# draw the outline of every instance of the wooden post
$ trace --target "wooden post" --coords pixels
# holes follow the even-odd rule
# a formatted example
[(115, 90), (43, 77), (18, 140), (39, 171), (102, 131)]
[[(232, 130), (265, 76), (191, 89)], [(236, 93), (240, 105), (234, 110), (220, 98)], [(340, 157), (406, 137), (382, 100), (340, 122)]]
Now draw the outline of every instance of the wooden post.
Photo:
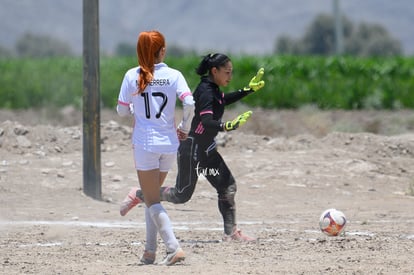
[(86, 195), (99, 200), (101, 199), (101, 172), (100, 139), (100, 64), (99, 60), (100, 56), (99, 49), (99, 0), (83, 0), (83, 190)]

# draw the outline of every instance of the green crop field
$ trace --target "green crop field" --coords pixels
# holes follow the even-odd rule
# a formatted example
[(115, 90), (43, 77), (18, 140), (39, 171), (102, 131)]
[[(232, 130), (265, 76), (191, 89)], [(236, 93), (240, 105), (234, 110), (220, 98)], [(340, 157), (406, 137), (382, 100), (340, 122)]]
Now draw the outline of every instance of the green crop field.
[[(260, 67), (264, 67), (266, 85), (257, 96), (251, 96), (243, 99), (244, 103), (251, 106), (259, 106), (265, 108), (273, 108), (294, 109), (304, 105), (312, 105), (322, 109), (385, 109), (414, 108), (414, 58), (372, 58), (326, 57), (278, 56), (237, 56), (232, 58), (234, 70), (233, 79), (228, 87), (223, 88), (223, 91), (233, 91), (246, 85)], [(82, 57), (75, 58), (27, 59), (0, 59), (0, 108), (19, 109), (54, 106), (59, 107), (67, 105), (81, 106), (83, 89)], [(100, 86), (102, 106), (111, 108), (115, 106), (121, 82), (126, 71), (137, 64), (136, 58), (103, 57), (100, 61)], [(200, 56), (188, 56), (184, 57), (170, 57), (165, 60), (168, 65), (181, 71), (186, 78), (191, 89), (195, 88), (199, 80), (195, 70), (200, 60)]]

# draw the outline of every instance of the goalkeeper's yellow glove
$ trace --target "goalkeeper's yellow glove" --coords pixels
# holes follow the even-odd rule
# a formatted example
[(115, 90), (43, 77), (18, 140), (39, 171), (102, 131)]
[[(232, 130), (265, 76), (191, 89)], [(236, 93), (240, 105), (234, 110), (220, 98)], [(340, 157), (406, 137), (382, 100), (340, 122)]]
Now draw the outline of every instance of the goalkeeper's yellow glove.
[(226, 131), (230, 131), (235, 130), (239, 127), (246, 123), (247, 119), (249, 119), (252, 113), (252, 111), (248, 111), (238, 116), (234, 119), (232, 121), (228, 121), (224, 123), (223, 128)]
[(247, 91), (251, 90), (256, 91), (257, 91), (265, 86), (265, 81), (263, 80), (261, 80), (264, 74), (264, 68), (260, 68), (257, 73), (250, 81), (248, 87), (245, 87), (244, 90)]

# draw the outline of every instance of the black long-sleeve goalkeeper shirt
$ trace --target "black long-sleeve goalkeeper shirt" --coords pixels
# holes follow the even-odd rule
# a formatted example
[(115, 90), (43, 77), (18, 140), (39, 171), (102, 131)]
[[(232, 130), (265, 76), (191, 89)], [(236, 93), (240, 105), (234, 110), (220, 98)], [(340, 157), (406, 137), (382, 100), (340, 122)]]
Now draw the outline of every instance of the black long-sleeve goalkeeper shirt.
[(254, 91), (250, 90), (246, 91), (242, 89), (237, 91), (224, 94), (220, 89), (218, 85), (211, 81), (207, 76), (203, 76), (199, 84), (193, 94), (193, 96), (195, 103), (195, 114), (192, 121), (190, 135), (194, 137), (196, 141), (201, 148), (200, 149), (205, 150), (214, 143), (215, 138), (219, 131), (223, 131), (223, 126), (222, 117), (224, 113), (225, 106), (236, 102)]

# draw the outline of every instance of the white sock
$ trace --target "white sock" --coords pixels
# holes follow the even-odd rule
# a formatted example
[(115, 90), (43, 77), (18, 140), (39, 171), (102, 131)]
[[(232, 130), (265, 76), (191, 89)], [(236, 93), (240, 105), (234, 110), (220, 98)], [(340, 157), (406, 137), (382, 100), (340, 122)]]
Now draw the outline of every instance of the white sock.
[(155, 253), (157, 248), (157, 238), (158, 230), (156, 225), (151, 217), (149, 209), (145, 206), (145, 211), (146, 231), (146, 239), (145, 250), (150, 252)]
[(167, 252), (174, 252), (179, 246), (178, 242), (174, 234), (170, 220), (165, 210), (161, 204), (159, 203), (152, 205), (149, 209), (149, 211), (154, 222), (154, 223), (157, 227), (161, 237), (162, 238), (167, 249)]

